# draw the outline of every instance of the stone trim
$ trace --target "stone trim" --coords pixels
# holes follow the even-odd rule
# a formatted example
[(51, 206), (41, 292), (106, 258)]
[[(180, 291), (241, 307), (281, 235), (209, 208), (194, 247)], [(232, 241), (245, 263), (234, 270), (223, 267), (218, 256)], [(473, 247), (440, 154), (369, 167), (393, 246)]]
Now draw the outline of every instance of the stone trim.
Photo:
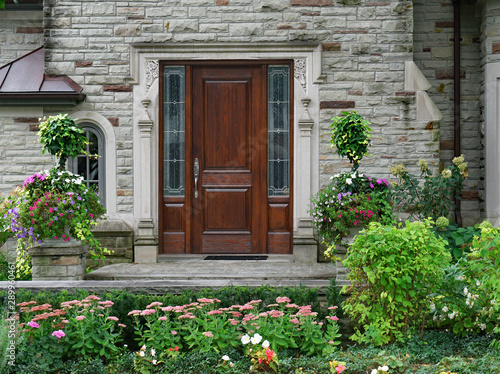
[[(321, 44), (276, 43), (250, 44), (237, 43), (189, 44), (141, 44), (131, 45), (129, 84), (133, 85), (134, 107), (134, 202), (135, 220), (134, 224), (136, 235), (135, 239), (134, 262), (156, 262), (158, 227), (158, 158), (159, 88), (156, 67), (159, 60), (177, 60), (182, 61), (197, 60), (240, 60), (293, 59), (295, 63), (294, 82), (295, 154), (306, 155), (307, 165), (299, 165), (299, 159), (294, 165), (294, 237), (314, 240), (311, 224), (299, 226), (299, 222), (311, 221), (307, 212), (310, 195), (319, 189), (319, 127), (313, 125), (319, 123), (319, 90), (317, 84), (325, 82), (325, 75), (322, 75)], [(299, 125), (299, 119), (309, 117), (311, 123)], [(306, 105), (301, 101), (306, 97), (310, 98)], [(313, 248), (308, 244), (305, 250)]]

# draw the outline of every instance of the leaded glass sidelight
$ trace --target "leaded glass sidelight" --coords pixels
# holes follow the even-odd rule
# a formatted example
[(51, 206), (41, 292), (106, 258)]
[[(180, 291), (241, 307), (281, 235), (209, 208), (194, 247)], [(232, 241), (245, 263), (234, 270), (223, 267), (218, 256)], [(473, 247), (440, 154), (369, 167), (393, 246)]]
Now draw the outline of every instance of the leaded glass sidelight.
[(289, 82), (289, 66), (274, 66), (272, 65), (268, 67), (268, 192), (269, 196), (288, 196), (290, 183), (289, 178)]
[(184, 176), (185, 170), (185, 68), (182, 66), (166, 66), (164, 69), (164, 100), (163, 104), (164, 112), (164, 155), (163, 159), (164, 177), (164, 196), (184, 196), (185, 184)]

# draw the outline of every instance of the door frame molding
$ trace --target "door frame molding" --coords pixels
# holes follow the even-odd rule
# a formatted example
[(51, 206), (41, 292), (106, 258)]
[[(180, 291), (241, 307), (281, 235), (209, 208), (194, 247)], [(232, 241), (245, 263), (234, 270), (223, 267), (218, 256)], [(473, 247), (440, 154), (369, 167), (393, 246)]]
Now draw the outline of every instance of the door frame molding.
[(174, 44), (168, 43), (159, 45), (151, 44), (135, 44), (131, 45), (130, 63), (131, 73), (130, 82), (133, 86), (134, 108), (133, 127), (134, 149), (134, 192), (133, 196), (134, 208), (134, 229), (136, 237), (136, 244), (134, 248), (134, 262), (156, 262), (158, 253), (158, 185), (159, 109), (159, 60), (194, 61), (219, 60), (294, 60), (295, 64), (293, 93), (294, 132), (293, 153), (298, 156), (293, 166), (293, 184), (295, 188), (293, 196), (293, 219), (294, 255), (298, 261), (297, 253), (307, 247), (308, 254), (299, 256), (309, 262), (316, 262), (314, 235), (309, 214), (309, 199), (319, 188), (319, 134), (319, 84), (324, 83), (326, 78), (321, 69), (322, 58), (321, 45), (308, 43), (252, 44), (235, 43), (191, 44)]

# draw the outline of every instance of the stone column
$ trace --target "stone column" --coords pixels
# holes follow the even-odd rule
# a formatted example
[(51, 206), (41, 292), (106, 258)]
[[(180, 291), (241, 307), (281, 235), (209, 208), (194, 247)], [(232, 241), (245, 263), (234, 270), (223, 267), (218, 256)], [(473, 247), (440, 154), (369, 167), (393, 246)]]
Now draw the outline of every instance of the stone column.
[[(307, 108), (311, 100), (307, 97), (301, 100), (304, 106), (304, 112), (298, 123), (300, 131), (300, 136), (298, 140), (295, 161), (298, 165), (297, 169), (301, 171), (301, 177), (297, 178), (295, 187), (298, 195), (305, 197), (311, 196), (311, 183), (312, 179), (311, 172), (311, 144), (312, 140), (311, 136), (314, 123), (310, 116)], [(308, 207), (309, 198), (302, 198), (297, 201), (298, 205), (299, 218), (298, 229), (294, 237), (294, 261), (302, 263), (316, 263), (318, 258), (317, 253), (317, 243), (314, 237), (312, 225), (312, 221), (308, 213), (309, 205)]]
[(483, 1), (483, 6), (482, 33), (483, 37), (482, 44), (482, 61), (484, 68), (484, 93), (483, 97), (484, 103), (484, 144), (485, 168), (484, 172), (485, 178), (485, 209), (484, 214), (487, 219), (491, 221), (494, 225), (498, 225), (500, 216), (500, 191), (499, 187), (500, 183), (500, 109), (500, 36), (497, 19), (500, 18), (500, 0)]
[[(154, 235), (154, 225), (152, 217), (151, 205), (152, 201), (151, 196), (151, 152), (152, 148), (151, 139), (151, 134), (153, 126), (153, 122), (149, 117), (138, 120), (138, 125), (140, 132), (140, 186), (139, 192), (141, 195), (141, 205), (138, 213), (140, 218), (137, 228), (137, 234), (134, 243), (134, 262), (139, 263), (156, 263), (158, 250), (157, 241)], [(142, 100), (145, 110), (149, 106), (150, 100)]]

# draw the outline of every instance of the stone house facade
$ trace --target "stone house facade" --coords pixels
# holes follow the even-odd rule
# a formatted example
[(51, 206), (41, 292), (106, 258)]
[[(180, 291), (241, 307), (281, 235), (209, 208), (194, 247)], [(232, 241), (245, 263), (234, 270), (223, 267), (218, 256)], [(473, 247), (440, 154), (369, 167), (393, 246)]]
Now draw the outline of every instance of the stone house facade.
[[(330, 119), (344, 111), (356, 110), (373, 124), (372, 155), (362, 160), (360, 171), (378, 178), (390, 178), (388, 167), (401, 162), (417, 173), (419, 158), (439, 168), (461, 153), (469, 163), (469, 176), (464, 187), (461, 212), (465, 226), (486, 217), (496, 222), (500, 216), (499, 94), (500, 60), (500, 1), (494, 0), (462, 3), (448, 0), (387, 1), (343, 0), (155, 0), (142, 1), (20, 0), (18, 6), (8, 2), (0, 14), (0, 192), (5, 194), (31, 174), (52, 165), (50, 158), (43, 156), (35, 134), (39, 117), (65, 112), (100, 138), (103, 155), (99, 173), (109, 218), (99, 231), (103, 241), (120, 256), (136, 262), (154, 262), (172, 255), (197, 253), (268, 254), (293, 254), (297, 261), (315, 261), (317, 249), (308, 212), (309, 198), (337, 172), (348, 170), (349, 165), (332, 154), (329, 142)], [(22, 99), (13, 100), (8, 90), (2, 91), (2, 68), (43, 46), (45, 79), (69, 79), (82, 95), (79, 101)], [(454, 80), (455, 48), (460, 48), (459, 78)], [(457, 139), (457, 101), (460, 118)], [(460, 35), (460, 43), (454, 43), (455, 35)]]

